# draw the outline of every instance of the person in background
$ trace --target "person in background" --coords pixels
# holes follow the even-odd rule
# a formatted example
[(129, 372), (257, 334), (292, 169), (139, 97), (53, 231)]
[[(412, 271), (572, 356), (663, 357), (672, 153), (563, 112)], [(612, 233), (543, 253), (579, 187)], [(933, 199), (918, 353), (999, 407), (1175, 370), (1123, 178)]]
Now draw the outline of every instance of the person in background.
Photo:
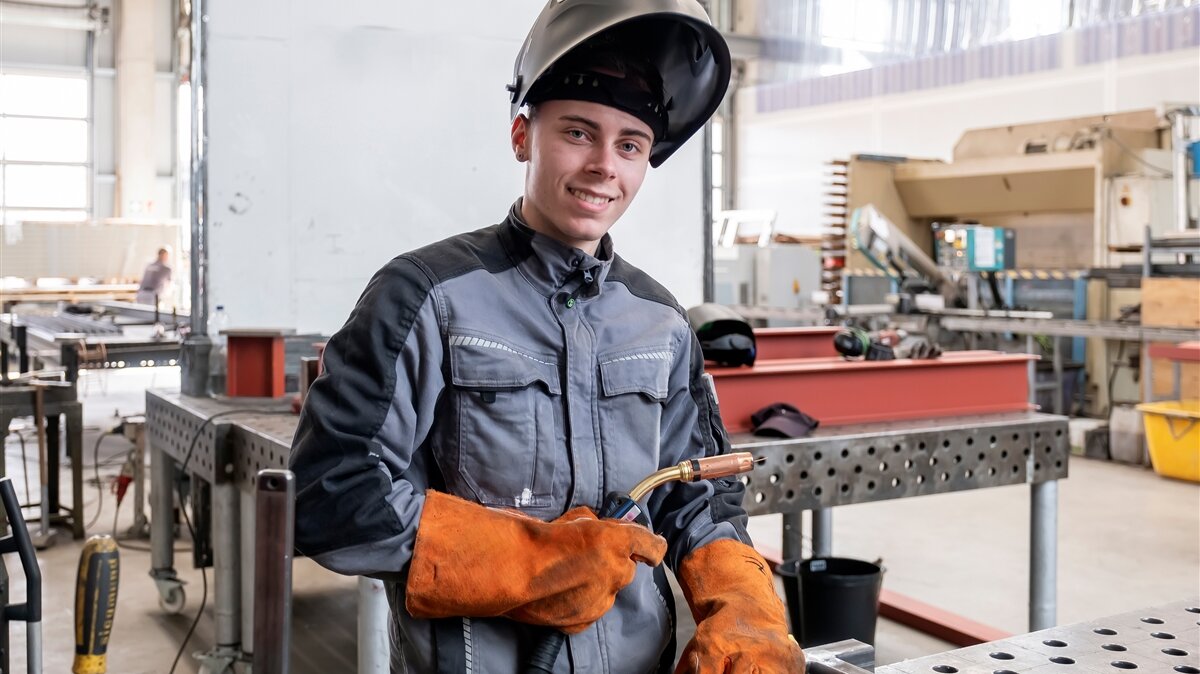
[(143, 273), (136, 296), (137, 303), (157, 306), (161, 298), (165, 297), (172, 280), (172, 269), (168, 264), (170, 260), (171, 251), (170, 247), (165, 246), (158, 249), (156, 260), (147, 265)]

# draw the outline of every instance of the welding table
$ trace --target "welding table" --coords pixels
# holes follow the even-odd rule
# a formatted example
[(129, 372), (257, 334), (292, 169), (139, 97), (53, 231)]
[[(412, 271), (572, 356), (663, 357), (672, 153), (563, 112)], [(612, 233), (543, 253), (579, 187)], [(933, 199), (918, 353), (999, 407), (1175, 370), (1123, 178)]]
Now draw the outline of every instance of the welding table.
[[(830, 508), (842, 505), (1014, 484), (1031, 484), (1030, 629), (1043, 629), (1054, 625), (1057, 551), (1057, 480), (1067, 477), (1069, 447), (1066, 418), (1029, 412), (821, 428), (809, 439), (766, 440), (745, 434), (732, 437), (735, 451), (751, 451), (766, 460), (749, 476), (742, 476), (747, 488), (745, 507), (750, 516), (783, 512), (784, 557), (800, 558), (800, 514), (813, 509), (813, 550), (816, 555), (829, 554), (832, 538)], [(285, 400), (196, 398), (169, 391), (149, 390), (146, 397), (147, 439), (152, 459), (152, 573), (167, 604), (179, 601), (181, 588), (173, 568), (172, 532), (173, 482), (194, 438), (200, 433), (187, 464), (187, 472), (211, 486), (213, 582), (217, 645), (213, 661), (242, 655), (242, 646), (253, 643), (252, 625), (254, 514), (254, 477), (261, 468), (285, 468), (298, 417), (277, 414), (289, 406)], [(360, 579), (360, 672), (387, 660), (387, 605), (379, 581)], [(211, 419), (212, 415), (242, 409), (250, 411)]]
[[(70, 524), (74, 540), (84, 537), (82, 439), (83, 433), (82, 404), (78, 401), (75, 387), (47, 386), (44, 390), (44, 407), (47, 447), (48, 495), (51, 524)], [(30, 386), (7, 386), (0, 386), (0, 439), (6, 438), (12, 419), (34, 416), (34, 388)], [(59, 499), (60, 431), (60, 418), (65, 418), (67, 456), (71, 463), (71, 483), (72, 499), (70, 508), (61, 507)], [(0, 476), (8, 475), (4, 453), (0, 451)], [(0, 531), (7, 524), (0, 512)], [(33, 452), (37, 454), (36, 443)]]

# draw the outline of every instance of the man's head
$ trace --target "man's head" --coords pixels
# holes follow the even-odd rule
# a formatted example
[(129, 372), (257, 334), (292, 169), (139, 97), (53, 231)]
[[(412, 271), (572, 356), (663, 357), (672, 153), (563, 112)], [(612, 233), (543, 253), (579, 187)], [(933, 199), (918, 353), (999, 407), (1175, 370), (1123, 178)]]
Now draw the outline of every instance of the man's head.
[(626, 58), (607, 45), (577, 51), (557, 63), (529, 93), (527, 110), (512, 122), (511, 139), (516, 160), (528, 163), (522, 214), (533, 229), (593, 254), (598, 242), (628, 207), (644, 180), (653, 144), (666, 130), (666, 111), (662, 99), (661, 77), (646, 63)]
[(522, 213), (532, 228), (593, 253), (601, 237), (627, 209), (640, 187), (648, 166), (659, 166), (709, 118), (723, 97), (729, 81), (730, 63), (727, 46), (697, 0), (548, 0), (517, 56), (510, 90), (513, 121), (510, 138), (517, 160), (528, 164)]
[(165, 264), (169, 261), (171, 253), (171, 248), (165, 246), (158, 249), (157, 256), (157, 261), (161, 264)]

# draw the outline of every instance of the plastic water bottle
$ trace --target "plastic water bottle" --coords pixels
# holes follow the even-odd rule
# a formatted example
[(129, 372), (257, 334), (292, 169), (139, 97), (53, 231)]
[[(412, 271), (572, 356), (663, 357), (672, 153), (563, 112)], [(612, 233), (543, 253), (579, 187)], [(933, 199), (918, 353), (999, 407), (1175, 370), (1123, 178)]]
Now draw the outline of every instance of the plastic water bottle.
[(212, 344), (209, 357), (209, 395), (226, 395), (227, 348), (227, 337), (221, 332), (228, 328), (229, 320), (224, 305), (217, 305), (214, 311), (208, 320), (207, 331)]

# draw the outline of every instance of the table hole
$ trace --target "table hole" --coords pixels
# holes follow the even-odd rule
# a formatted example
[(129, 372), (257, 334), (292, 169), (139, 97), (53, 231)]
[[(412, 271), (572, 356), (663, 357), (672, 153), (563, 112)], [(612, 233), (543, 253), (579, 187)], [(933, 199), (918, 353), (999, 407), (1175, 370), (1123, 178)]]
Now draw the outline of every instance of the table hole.
[(844, 494), (848, 493), (849, 491), (849, 485), (847, 484), (842, 484), (840, 488), (840, 491)]
[(900, 485), (900, 480), (898, 477), (894, 477), (891, 481), (891, 485), (894, 489)]
[(876, 453), (875, 447), (872, 446), (868, 448), (868, 455), (872, 456)]
[(1200, 614), (1200, 607), (1189, 607), (1185, 609), (1186, 611), (1195, 614)]
[(1058, 656), (1050, 658), (1050, 662), (1057, 664), (1066, 665), (1071, 665), (1075, 664), (1075, 660), (1071, 658), (1062, 656)]
[(986, 457), (985, 453), (982, 452), (978, 454), (978, 460), (982, 462), (983, 461), (984, 461)]
[(1137, 665), (1131, 662), (1118, 660), (1111, 662), (1111, 666), (1121, 669), (1136, 669)]
[(1119, 634), (1114, 630), (1106, 628), (1097, 628), (1093, 630), (1093, 632), (1100, 635), (1109, 636), (1113, 636)]
[(1174, 667), (1174, 671), (1179, 672), (1182, 674), (1200, 674), (1200, 669), (1186, 665), (1179, 665)]
[(1035, 462), (1035, 471), (1041, 471), (1042, 469), (1042, 464), (1039, 462)]
[(1001, 660), (1010, 660), (1015, 659), (1013, 655), (1006, 652), (1000, 651), (998, 652), (994, 652), (990, 654), (990, 658)]
[(762, 503), (765, 499), (764, 493), (758, 492), (755, 495), (755, 502), (758, 503)]
[(995, 476), (997, 471), (994, 467), (990, 467), (988, 470), (988, 475), (991, 476)]
[(919, 450), (925, 450), (926, 448), (926, 443), (924, 442), (920, 442), (918, 446)]
[(769, 476), (769, 481), (772, 485), (773, 484), (777, 483), (779, 480), (779, 475), (777, 474), (773, 474)]
[(869, 481), (867, 485), (868, 490), (872, 491), (875, 489), (876, 483), (873, 481)]
[(923, 484), (925, 480), (924, 475), (918, 475), (917, 478), (917, 483), (919, 484)]
[(1164, 624), (1164, 620), (1154, 617), (1145, 617), (1141, 618), (1141, 622), (1158, 625)]
[(789, 464), (794, 462), (796, 457), (792, 454), (787, 454), (785, 457), (785, 462)]
[(970, 479), (973, 477), (973, 471), (969, 469), (967, 469), (964, 474), (965, 478)]
[(1175, 636), (1173, 634), (1162, 632), (1154, 632), (1150, 635), (1155, 638), (1167, 640), (1175, 639)]
[(1055, 464), (1056, 469), (1061, 469), (1062, 467), (1062, 461), (1056, 461)]
[(790, 489), (785, 492), (785, 498), (789, 500), (794, 499), (795, 495), (795, 491)]
[(947, 472), (943, 472), (940, 477), (943, 482), (947, 482), (949, 479), (949, 473)]
[(809, 475), (807, 471), (801, 471), (800, 474), (800, 479), (803, 480), (808, 479)]
[(830, 477), (834, 477), (836, 474), (836, 469), (832, 468), (828, 469), (827, 474)]
[(904, 464), (905, 468), (911, 470), (913, 466), (913, 463), (911, 459), (906, 459)]
[(896, 453), (900, 453), (901, 451), (901, 445), (897, 444), (893, 446), (893, 452)]
[(945, 665), (936, 665), (931, 668), (932, 670), (941, 674), (956, 674), (959, 670), (953, 666)]
[(994, 670), (993, 674), (1018, 674), (1016, 673), (1011, 670), (1001, 669), (997, 669), (999, 670)]
[(1102, 645), (1102, 648), (1109, 651), (1119, 652), (1123, 652), (1127, 650), (1123, 645), (1112, 643)]
[(1015, 465), (1013, 465), (1011, 471), (1013, 474), (1017, 474), (1019, 471), (1019, 466)]
[(1051, 640), (1044, 640), (1042, 643), (1047, 646), (1058, 648), (1062, 648), (1067, 646), (1068, 644), (1060, 640), (1049, 639)]
[(1020, 437), (1018, 433), (1014, 433), (1013, 435), (1012, 433), (1012, 441), (1014, 442), (1018, 441)]
[(1048, 455), (1052, 454), (1052, 447), (1048, 445), (1044, 447), (1044, 453)]
[(945, 439), (942, 444), (943, 448), (949, 448), (951, 444), (950, 440), (949, 439)]
[(820, 461), (822, 458), (822, 453), (820, 452), (815, 452), (813, 456), (815, 462), (816, 461)]
[(1062, 430), (1060, 429), (1056, 429), (1055, 434), (1056, 437), (1061, 437), (1062, 435)]
[(821, 495), (823, 490), (820, 486), (816, 486), (813, 491), (814, 495), (819, 496)]
[(1001, 453), (1001, 458), (1003, 459), (1007, 459), (1009, 454), (1007, 450), (1003, 450)]
[(1030, 456), (1031, 452), (1030, 448), (1025, 448), (1023, 451), (1023, 455), (1026, 457)]
[(882, 472), (886, 472), (888, 469), (888, 464), (885, 462), (881, 462), (879, 465), (879, 470), (882, 474)]
[(849, 455), (849, 451), (846, 447), (841, 450), (841, 457), (846, 459)]
[(931, 456), (928, 462), (931, 467), (937, 465), (938, 461), (936, 457)]
[(857, 474), (861, 474), (863, 471), (862, 467), (858, 465), (857, 464), (854, 468), (854, 472)]
[(1180, 657), (1188, 655), (1188, 652), (1180, 649), (1174, 648), (1165, 648), (1160, 650), (1163, 653), (1170, 656), (1178, 656)]
[(955, 464), (960, 464), (962, 461), (962, 456), (960, 455), (956, 455), (954, 459)]
[(971, 446), (975, 443), (973, 437), (968, 437), (966, 441), (967, 446)]
[(997, 436), (993, 435), (991, 435), (989, 439), (989, 443), (991, 447), (995, 447), (997, 442)]

